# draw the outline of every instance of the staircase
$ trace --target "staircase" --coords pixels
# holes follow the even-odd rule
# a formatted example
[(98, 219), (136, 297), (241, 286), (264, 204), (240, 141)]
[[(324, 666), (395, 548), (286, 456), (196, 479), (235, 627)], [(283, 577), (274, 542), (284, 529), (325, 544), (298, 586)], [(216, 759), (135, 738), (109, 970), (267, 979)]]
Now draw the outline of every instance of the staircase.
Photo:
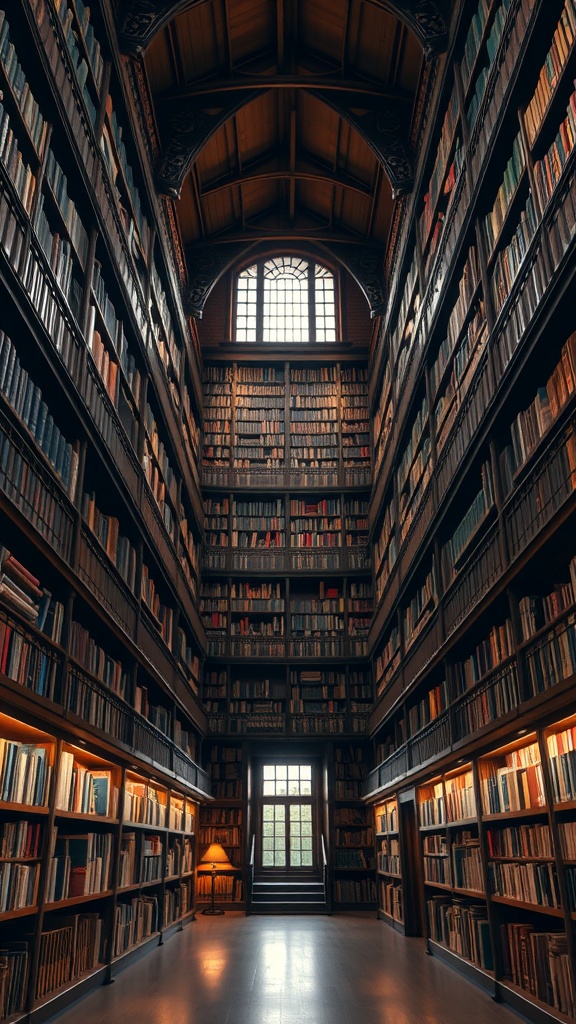
[(284, 877), (276, 877), (272, 879), (255, 878), (252, 887), (252, 898), (248, 913), (255, 914), (314, 914), (323, 914), (328, 912), (323, 883), (321, 880), (295, 880)]

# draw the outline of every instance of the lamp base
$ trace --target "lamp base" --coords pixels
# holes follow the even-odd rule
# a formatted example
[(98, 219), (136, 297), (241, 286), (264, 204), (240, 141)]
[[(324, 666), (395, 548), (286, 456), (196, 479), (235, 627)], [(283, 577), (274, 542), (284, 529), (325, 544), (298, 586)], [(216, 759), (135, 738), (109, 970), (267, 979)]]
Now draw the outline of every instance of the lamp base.
[(225, 911), (221, 908), (217, 907), (209, 907), (201, 911), (202, 914), (211, 916), (220, 915), (224, 915)]

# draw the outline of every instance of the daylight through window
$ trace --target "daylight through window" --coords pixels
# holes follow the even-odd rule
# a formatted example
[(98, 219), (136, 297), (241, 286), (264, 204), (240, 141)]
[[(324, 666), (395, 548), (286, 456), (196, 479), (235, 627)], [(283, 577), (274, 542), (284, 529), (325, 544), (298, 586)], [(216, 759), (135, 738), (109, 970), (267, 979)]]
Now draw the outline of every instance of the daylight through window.
[(333, 274), (323, 266), (296, 256), (281, 256), (252, 265), (241, 272), (237, 279), (236, 304), (236, 341), (252, 343), (281, 343), (336, 342), (335, 282)]

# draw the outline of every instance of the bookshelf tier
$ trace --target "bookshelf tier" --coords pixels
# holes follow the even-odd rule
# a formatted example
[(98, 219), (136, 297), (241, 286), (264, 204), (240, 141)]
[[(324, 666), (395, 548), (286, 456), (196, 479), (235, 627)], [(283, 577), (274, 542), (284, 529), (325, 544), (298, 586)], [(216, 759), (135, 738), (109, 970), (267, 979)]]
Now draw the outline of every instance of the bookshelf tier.
[[(61, 994), (81, 979), (97, 983), (104, 975), (110, 978), (120, 957), (148, 937), (158, 940), (174, 925), (190, 917), (194, 911), (193, 879), (198, 805), (184, 783), (177, 788), (138, 773), (111, 757), (94, 737), (90, 747), (66, 723), (64, 732), (47, 724), (41, 730), (23, 718), (0, 715), (0, 754), (2, 773), (0, 824), (3, 873), (6, 877), (0, 914), (11, 930), (4, 954), (3, 1016), (35, 1011), (45, 998)], [(37, 930), (30, 932), (30, 915), (34, 915)]]

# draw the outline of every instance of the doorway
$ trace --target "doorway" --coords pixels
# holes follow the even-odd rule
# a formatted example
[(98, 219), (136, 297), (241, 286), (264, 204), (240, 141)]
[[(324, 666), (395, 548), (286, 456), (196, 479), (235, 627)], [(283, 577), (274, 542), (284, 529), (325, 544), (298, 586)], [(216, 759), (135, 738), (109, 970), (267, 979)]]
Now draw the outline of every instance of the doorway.
[(320, 843), (317, 786), (318, 769), (313, 762), (277, 763), (271, 759), (260, 764), (257, 779), (256, 835), (255, 866), (259, 875), (273, 874), (285, 876), (316, 875), (319, 869), (319, 847)]

